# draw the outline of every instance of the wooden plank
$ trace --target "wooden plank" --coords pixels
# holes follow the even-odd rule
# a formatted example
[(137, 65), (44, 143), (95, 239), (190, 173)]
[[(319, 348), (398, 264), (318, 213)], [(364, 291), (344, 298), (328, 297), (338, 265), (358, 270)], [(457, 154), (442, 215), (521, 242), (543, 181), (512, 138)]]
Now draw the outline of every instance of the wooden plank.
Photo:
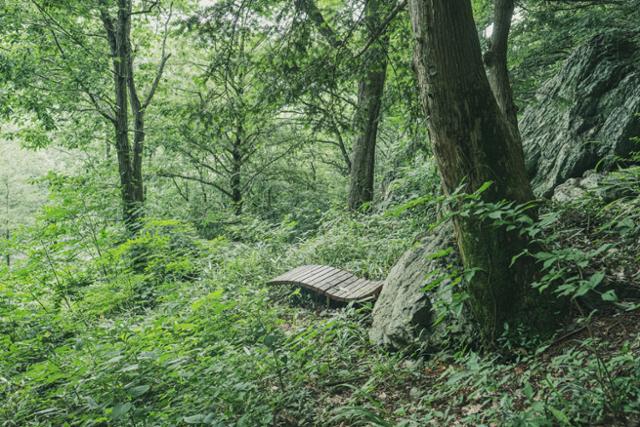
[(318, 282), (318, 281), (322, 281), (323, 278), (328, 276), (334, 274), (335, 269), (331, 267), (327, 267), (323, 269), (318, 271), (317, 271), (314, 275), (306, 277), (303, 281), (308, 284), (311, 285)]
[(277, 277), (277, 278), (271, 280), (271, 282), (289, 282), (291, 281), (302, 273), (306, 272), (308, 270), (309, 266), (302, 266), (294, 269), (289, 272)]
[(326, 294), (326, 290), (338, 284), (350, 279), (354, 277), (351, 273), (341, 270), (336, 269), (336, 273), (330, 276), (324, 278), (324, 280), (320, 283), (316, 283), (314, 286), (318, 293), (322, 294)]
[(332, 297), (334, 300), (342, 302), (360, 301), (372, 296), (375, 295), (379, 287), (372, 285), (370, 281), (366, 286), (368, 287), (360, 289), (368, 289), (367, 293), (361, 292), (363, 293), (342, 293)]
[(357, 283), (352, 286), (337, 293), (334, 296), (336, 299), (344, 301), (352, 301), (362, 299), (368, 297), (372, 295), (382, 286), (384, 282), (378, 281), (372, 281), (363, 279), (362, 282)]
[(333, 277), (340, 273), (340, 270), (330, 267), (329, 269), (318, 275), (311, 278), (305, 279), (306, 283), (313, 286), (321, 286), (329, 281)]
[(338, 270), (338, 273), (325, 281), (323, 284), (318, 285), (318, 290), (325, 294), (327, 290), (340, 284), (354, 277), (351, 273), (342, 270)]
[(338, 274), (337, 274), (329, 279), (327, 281), (322, 287), (325, 289), (329, 287), (334, 286), (353, 276), (352, 274), (346, 271), (342, 270), (338, 270)]
[(317, 274), (313, 276), (298, 282), (300, 286), (302, 286), (317, 293), (319, 293), (317, 286), (322, 283), (322, 279), (325, 275), (333, 273), (331, 271), (325, 270), (326, 271), (321, 271), (317, 273)]
[(359, 299), (366, 298), (371, 296), (377, 293), (383, 286), (384, 282), (380, 281), (371, 281), (364, 287), (358, 290), (356, 295), (353, 295), (354, 298)]
[(366, 279), (359, 279), (358, 281), (350, 284), (349, 286), (345, 287), (338, 292), (336, 292), (336, 296), (340, 296), (343, 297), (348, 298), (358, 289), (368, 284), (369, 281)]
[(356, 287), (353, 287), (347, 297), (349, 298), (356, 299), (360, 297), (363, 293), (364, 290), (371, 286), (372, 281), (368, 280), (365, 281), (365, 282)]
[(308, 265), (310, 266), (306, 266), (306, 268), (296, 275), (290, 278), (288, 281), (297, 283), (304, 278), (318, 270), (322, 268), (323, 268), (323, 266), (317, 265)]
[(303, 276), (296, 278), (295, 282), (302, 284), (309, 285), (311, 280), (317, 277), (320, 277), (332, 268), (332, 267), (323, 266), (319, 266), (321, 267), (313, 270), (310, 270), (309, 273)]
[(344, 284), (340, 284), (337, 286), (331, 289), (329, 293), (333, 296), (343, 296), (347, 295), (351, 293), (353, 288), (362, 284), (367, 281), (364, 279), (358, 278), (356, 281), (348, 282)]
[(358, 286), (358, 285), (366, 280), (360, 278), (354, 282), (349, 282), (341, 284), (340, 284), (332, 289), (331, 290), (331, 294), (334, 295), (338, 295), (342, 294), (346, 292), (351, 292), (351, 288), (354, 286)]
[(331, 290), (336, 288), (339, 287), (345, 289), (351, 288), (349, 287), (363, 279), (359, 279), (357, 276), (351, 275), (348, 278), (335, 286), (332, 287), (324, 290), (323, 293), (331, 297), (335, 293)]
[(298, 274), (306, 268), (306, 266), (301, 266), (295, 268), (276, 277), (270, 280), (269, 283), (276, 282), (285, 282), (292, 277)]

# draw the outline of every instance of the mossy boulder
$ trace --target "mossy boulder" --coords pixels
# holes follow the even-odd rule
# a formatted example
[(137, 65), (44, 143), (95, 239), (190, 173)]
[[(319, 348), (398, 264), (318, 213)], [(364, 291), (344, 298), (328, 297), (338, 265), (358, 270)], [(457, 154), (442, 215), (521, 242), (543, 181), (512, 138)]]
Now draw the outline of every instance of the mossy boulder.
[(423, 340), (430, 336), (433, 331), (434, 320), (439, 316), (434, 308), (436, 299), (450, 299), (451, 265), (456, 264), (458, 258), (454, 250), (453, 227), (449, 224), (444, 224), (416, 243), (414, 247), (405, 252), (389, 273), (373, 311), (373, 320), (369, 335), (371, 343), (393, 349), (401, 349)]

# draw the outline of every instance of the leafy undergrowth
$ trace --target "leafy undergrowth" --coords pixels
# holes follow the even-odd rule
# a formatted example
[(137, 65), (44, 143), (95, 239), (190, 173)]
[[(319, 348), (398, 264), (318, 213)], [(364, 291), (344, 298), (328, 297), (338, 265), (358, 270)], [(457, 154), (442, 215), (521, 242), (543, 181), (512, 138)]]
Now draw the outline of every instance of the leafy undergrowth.
[[(329, 309), (288, 288), (266, 288), (265, 280), (300, 263), (325, 263), (347, 268), (368, 277), (381, 278), (423, 229), (409, 217), (378, 215), (363, 218), (331, 213), (315, 236), (296, 236), (290, 223), (273, 228), (256, 223), (245, 225), (243, 242), (220, 239), (200, 241), (189, 227), (174, 221), (150, 221), (137, 239), (118, 244), (108, 233), (86, 233), (84, 228), (65, 229), (65, 215), (59, 211), (49, 212), (57, 221), (44, 221), (45, 230), (19, 267), (3, 274), (0, 290), (0, 424), (7, 426), (208, 425), (226, 426), (479, 425), (545, 426), (566, 425), (635, 425), (640, 419), (640, 311), (618, 294), (623, 281), (629, 287), (636, 285), (638, 223), (632, 215), (621, 230), (614, 220), (631, 202), (617, 206), (587, 199), (581, 207), (555, 208), (543, 217), (547, 248), (541, 258), (554, 283), (572, 284), (557, 291), (579, 294), (585, 285), (600, 299), (573, 298), (577, 321), (543, 346), (510, 343), (509, 357), (452, 347), (420, 354), (389, 353), (369, 344), (367, 335), (371, 306)], [(87, 237), (61, 239), (61, 234)], [(80, 253), (93, 253), (92, 257), (78, 258)]]

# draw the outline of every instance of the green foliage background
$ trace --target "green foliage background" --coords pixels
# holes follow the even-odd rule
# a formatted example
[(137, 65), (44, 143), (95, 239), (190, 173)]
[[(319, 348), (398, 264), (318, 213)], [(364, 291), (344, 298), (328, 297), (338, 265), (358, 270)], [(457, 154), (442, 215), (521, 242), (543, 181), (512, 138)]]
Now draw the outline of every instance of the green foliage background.
[[(0, 226), (10, 232), (0, 237), (0, 252), (11, 260), (0, 265), (0, 424), (8, 426), (205, 425), (229, 426), (366, 425), (630, 425), (640, 418), (640, 336), (630, 325), (638, 324), (637, 302), (615, 291), (638, 285), (640, 170), (632, 166), (609, 175), (600, 189), (567, 205), (543, 204), (540, 219), (531, 221), (523, 207), (442, 196), (412, 70), (412, 38), (406, 11), (390, 24), (389, 68), (376, 161), (376, 196), (369, 214), (345, 211), (348, 177), (339, 143), (349, 152), (355, 136), (353, 122), (366, 32), (358, 22), (363, 2), (319, 1), (318, 5), (345, 44), (336, 49), (327, 44), (289, 1), (160, 2), (134, 22), (135, 72), (147, 89), (156, 71), (168, 10), (173, 10), (167, 38), (171, 56), (157, 94), (147, 113), (147, 144), (145, 150), (146, 221), (136, 237), (129, 236), (122, 225), (112, 128), (93, 107), (86, 90), (110, 103), (111, 78), (106, 45), (93, 1), (0, 1)], [(544, 249), (533, 249), (542, 273), (534, 287), (568, 297), (575, 316), (586, 333), (564, 347), (533, 340), (515, 329), (501, 339), (505, 354), (479, 351), (469, 325), (446, 321), (435, 341), (417, 343), (408, 353), (390, 353), (369, 343), (370, 304), (333, 308), (296, 289), (267, 287), (266, 280), (301, 264), (328, 264), (374, 279), (383, 279), (399, 257), (438, 222), (453, 215), (473, 215), (526, 232)], [(566, 2), (520, 1), (511, 43), (510, 59), (518, 105), (523, 108), (571, 50), (597, 32), (623, 27), (638, 38), (639, 4), (634, 0), (567, 10)], [(223, 188), (230, 184), (224, 150), (239, 125), (255, 136), (248, 145), (251, 156), (243, 165), (244, 211), (237, 216)], [(491, 1), (473, 1), (480, 34), (491, 21)], [(436, 307), (446, 315), (463, 311), (466, 296), (461, 286), (455, 286), (453, 303)], [(240, 9), (247, 15), (241, 25), (231, 19)], [(455, 284), (463, 283), (464, 274), (451, 268)], [(632, 331), (602, 335), (600, 331)], [(136, 8), (154, 3), (140, 0)]]

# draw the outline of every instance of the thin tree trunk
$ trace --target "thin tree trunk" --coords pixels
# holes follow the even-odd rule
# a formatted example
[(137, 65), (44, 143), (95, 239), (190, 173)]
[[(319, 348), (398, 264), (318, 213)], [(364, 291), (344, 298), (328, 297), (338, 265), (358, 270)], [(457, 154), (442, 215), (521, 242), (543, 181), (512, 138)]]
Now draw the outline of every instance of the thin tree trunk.
[(123, 216), (126, 226), (130, 231), (134, 231), (137, 214), (137, 208), (133, 173), (132, 168), (131, 153), (128, 132), (128, 117), (126, 65), (119, 63), (122, 62), (114, 58), (114, 71), (116, 102), (116, 109), (114, 126), (116, 135), (116, 147), (121, 189), (121, 194), (123, 205)]
[[(381, 116), (381, 105), (386, 77), (388, 38), (387, 34), (382, 34), (369, 48), (365, 65), (365, 75), (359, 84), (358, 104), (356, 114), (356, 124), (358, 135), (352, 151), (348, 205), (351, 210), (358, 210), (373, 200), (374, 190), (375, 155), (378, 129)], [(369, 38), (375, 37), (382, 20), (382, 0), (369, 0), (366, 5), (365, 18), (368, 29)]]
[[(131, 28), (132, 0), (118, 0), (118, 10), (115, 22), (110, 15), (107, 0), (100, 0), (100, 15), (107, 37), (112, 57), (114, 80), (115, 106), (114, 118), (109, 117), (115, 128), (116, 144), (123, 208), (123, 218), (129, 233), (134, 234), (139, 230), (143, 216), (144, 188), (142, 169), (145, 135), (145, 112), (153, 98), (162, 76), (165, 65), (170, 55), (166, 53), (166, 43), (168, 32), (168, 24), (172, 14), (171, 8), (165, 26), (165, 34), (162, 44), (162, 57), (154, 80), (144, 101), (140, 100), (134, 79), (133, 55), (131, 45)], [(130, 104), (134, 120), (133, 150), (129, 141), (128, 104)]]
[[(342, 153), (350, 173), (350, 180), (348, 200), (348, 207), (352, 210), (358, 210), (373, 200), (374, 190), (375, 155), (382, 98), (386, 79), (388, 36), (385, 32), (386, 21), (383, 14), (392, 2), (388, 0), (367, 0), (365, 7), (365, 23), (367, 27), (367, 39), (365, 67), (365, 74), (358, 84), (358, 98), (355, 123), (357, 131), (357, 137), (352, 149), (351, 160), (344, 151)], [(296, 0), (296, 6), (304, 11), (317, 28), (320, 33), (331, 46), (336, 47), (342, 45), (334, 30), (328, 25), (321, 12), (313, 0)]]
[(137, 201), (135, 182), (132, 165), (131, 150), (128, 133), (128, 56), (129, 48), (128, 44), (130, 28), (130, 4), (128, 0), (118, 0), (118, 10), (116, 23), (110, 18), (106, 4), (102, 2), (101, 17), (111, 50), (114, 80), (115, 108), (113, 123), (115, 132), (116, 148), (120, 181), (123, 216), (126, 228), (131, 234), (135, 234), (138, 228), (140, 207)]
[[(7, 245), (11, 236), (10, 229), (10, 222), (9, 218), (10, 212), (10, 190), (9, 179), (7, 178), (5, 185), (6, 190), (5, 205), (5, 216), (6, 214), (5, 223), (5, 237), (7, 241)], [(7, 267), (8, 269), (11, 265), (11, 259), (8, 247), (6, 252), (5, 259)]]
[(140, 102), (134, 79), (133, 70), (133, 59), (131, 53), (130, 41), (127, 41), (128, 49), (128, 74), (129, 98), (134, 120), (134, 130), (133, 153), (132, 169), (134, 192), (136, 203), (142, 208), (144, 201), (144, 191), (142, 169), (142, 162), (145, 136), (144, 119), (144, 109)]
[[(430, 134), (445, 193), (450, 194), (462, 185), (464, 193), (472, 193), (490, 180), (493, 184), (482, 195), (483, 201), (494, 202), (504, 199), (518, 203), (529, 202), (534, 198), (525, 171), (522, 147), (511, 126), (501, 111), (491, 90), (483, 65), (480, 46), (469, 0), (410, 0), (410, 9), (412, 25), (416, 41), (415, 62), (422, 102), (429, 118)], [(512, 261), (525, 247), (527, 242), (515, 232), (508, 232), (502, 227), (497, 227), (478, 217), (464, 218), (457, 216), (454, 220), (457, 242), (466, 270), (473, 273), (468, 283), (471, 310), (485, 339), (492, 342), (499, 336), (505, 323), (519, 318), (533, 272), (531, 259), (522, 256), (512, 266)]]
[(230, 183), (232, 200), (235, 215), (241, 215), (243, 206), (242, 183), (241, 177), (242, 169), (243, 157), (241, 148), (243, 135), (243, 127), (239, 125), (236, 131), (236, 137), (232, 149), (232, 159)]
[(508, 41), (514, 10), (514, 0), (494, 0), (493, 32), (491, 36), (489, 48), (484, 56), (484, 62), (487, 68), (487, 72), (490, 85), (500, 108), (514, 128), (519, 138), (517, 115), (517, 108), (513, 99), (513, 94), (510, 82), (507, 60), (508, 56)]

